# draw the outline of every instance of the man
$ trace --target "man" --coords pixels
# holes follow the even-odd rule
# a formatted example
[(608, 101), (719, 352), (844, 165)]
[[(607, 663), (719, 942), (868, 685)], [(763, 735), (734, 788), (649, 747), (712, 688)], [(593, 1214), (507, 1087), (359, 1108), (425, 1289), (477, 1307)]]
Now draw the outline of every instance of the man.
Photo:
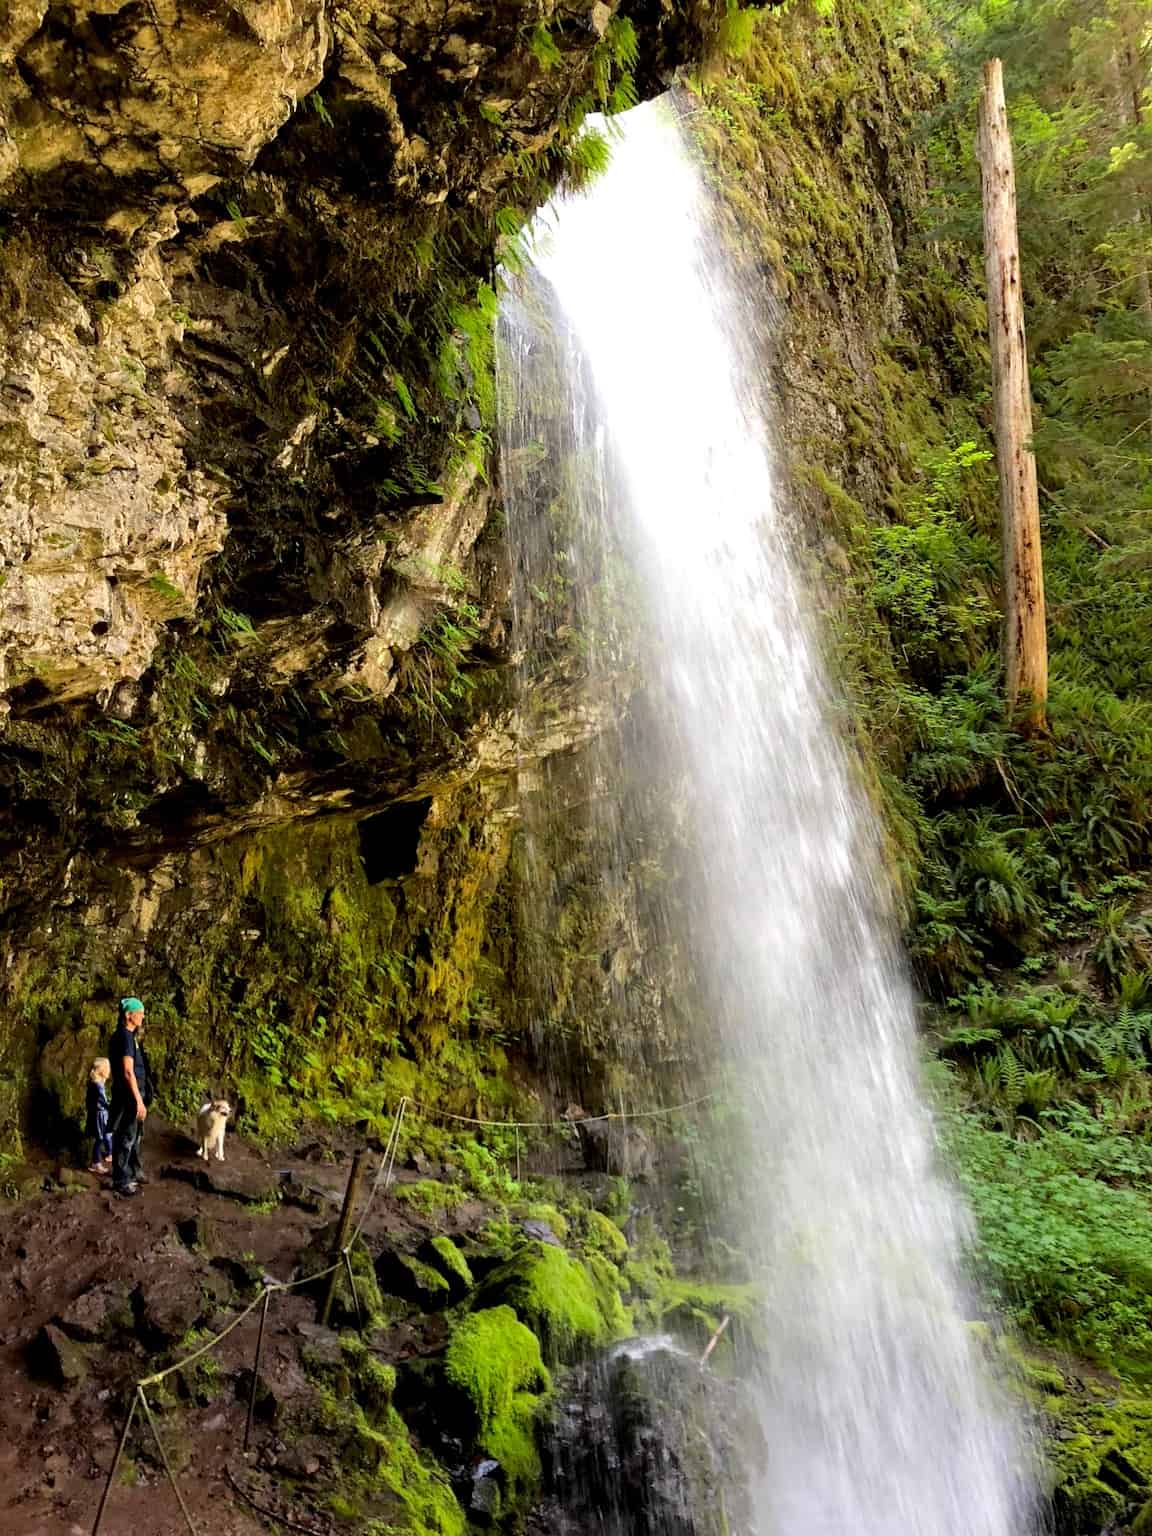
[(147, 1109), (138, 1079), (140, 1048), (136, 1036), (144, 1018), (143, 1003), (134, 996), (120, 1000), (118, 1026), (109, 1047), (108, 1056), (111, 1066), (111, 1100), (109, 1121), (113, 1146), (113, 1192), (123, 1199), (138, 1194), (139, 1155), (138, 1144)]

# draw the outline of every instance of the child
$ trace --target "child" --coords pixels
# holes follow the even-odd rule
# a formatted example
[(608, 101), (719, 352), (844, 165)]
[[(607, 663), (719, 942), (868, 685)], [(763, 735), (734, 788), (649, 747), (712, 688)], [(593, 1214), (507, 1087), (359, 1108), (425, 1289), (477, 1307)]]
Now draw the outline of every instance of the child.
[(90, 1073), (86, 1096), (86, 1134), (93, 1139), (93, 1153), (89, 1171), (101, 1175), (110, 1174), (112, 1166), (112, 1144), (109, 1129), (109, 1108), (106, 1087), (111, 1072), (110, 1061), (102, 1057), (95, 1060)]

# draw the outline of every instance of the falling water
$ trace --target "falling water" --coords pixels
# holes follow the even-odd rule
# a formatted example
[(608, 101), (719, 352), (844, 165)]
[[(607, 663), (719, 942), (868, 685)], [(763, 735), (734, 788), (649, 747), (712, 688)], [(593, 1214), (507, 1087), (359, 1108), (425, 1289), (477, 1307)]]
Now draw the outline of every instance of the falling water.
[[(714, 250), (707, 194), (666, 100), (628, 114), (608, 170), (585, 195), (565, 198), (541, 217), (533, 273), (504, 307), (502, 365), (510, 392), (504, 442), (510, 526), (530, 583), (543, 512), (525, 467), (551, 447), (565, 458), (564, 529), (549, 536), (576, 591), (569, 606), (585, 632), (581, 661), (590, 696), (642, 692), (657, 726), (623, 769), (681, 785), (694, 901), (685, 940), (699, 983), (698, 1057), (719, 1069), (742, 1108), (742, 1135), (722, 1213), (765, 1293), (764, 1346), (749, 1362), (767, 1459), (757, 1472), (756, 1529), (774, 1536), (1016, 1536), (1026, 1528), (1019, 1445), (985, 1376), (964, 1317), (972, 1315), (959, 1267), (964, 1215), (936, 1167), (931, 1124), (918, 1096), (914, 1056), (914, 1003), (885, 921), (874, 832), (828, 722), (828, 697), (748, 356), (756, 319), (747, 298), (732, 290)], [(638, 634), (639, 677), (631, 677), (611, 609), (625, 603)]]

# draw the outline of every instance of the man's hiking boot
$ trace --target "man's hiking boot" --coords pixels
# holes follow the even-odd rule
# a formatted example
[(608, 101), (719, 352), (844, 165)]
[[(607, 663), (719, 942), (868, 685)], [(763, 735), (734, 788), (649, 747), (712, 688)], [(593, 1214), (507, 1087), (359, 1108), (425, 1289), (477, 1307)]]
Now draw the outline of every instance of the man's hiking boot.
[(137, 1183), (132, 1183), (124, 1186), (113, 1186), (113, 1194), (121, 1198), (128, 1198), (136, 1196), (139, 1192), (139, 1187)]

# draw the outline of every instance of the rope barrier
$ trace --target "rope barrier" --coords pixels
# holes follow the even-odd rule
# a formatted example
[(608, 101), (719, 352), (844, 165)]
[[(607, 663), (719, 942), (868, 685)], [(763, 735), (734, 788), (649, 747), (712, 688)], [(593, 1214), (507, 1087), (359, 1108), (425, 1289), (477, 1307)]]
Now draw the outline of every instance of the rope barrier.
[(220, 1331), (188, 1355), (160, 1370), (136, 1381), (115, 1454), (97, 1510), (91, 1536), (99, 1536), (105, 1510), (138, 1406), (143, 1409), (163, 1464), (191, 1536), (197, 1532), (176, 1481), (145, 1390), (156, 1386), (215, 1350), (256, 1309), (263, 1306), (244, 1439), (247, 1450), (256, 1396), (258, 1370), (270, 1298), (275, 1294), (307, 1286), (345, 1269), (358, 1319), (363, 1316), (350, 1253), (362, 1233), (378, 1195), (391, 1187), (404, 1119), (409, 1109), (465, 1125), (512, 1129), (517, 1132), (517, 1178), (520, 1172), (519, 1131), (523, 1129), (571, 1129), (580, 1124), (653, 1118), (679, 1113), (712, 1100), (716, 1095), (709, 1093), (676, 1105), (629, 1113), (619, 1111), (593, 1116), (536, 1121), (498, 1120), (458, 1115), (429, 1106), (404, 1095), (399, 1100), (381, 1160), (357, 1224), (333, 1262), (322, 1269), (288, 1281), (266, 1280), (258, 1295)]
[(486, 1119), (459, 1115), (427, 1105), (413, 1099), (407, 1099), (407, 1104), (425, 1114), (461, 1123), (476, 1126), (527, 1129), (543, 1129), (572, 1128), (578, 1125), (620, 1120), (627, 1121), (671, 1115), (696, 1107), (715, 1098), (715, 1094), (708, 1093), (676, 1105), (631, 1112), (609, 1112), (598, 1115), (546, 1120), (532, 1120)]

